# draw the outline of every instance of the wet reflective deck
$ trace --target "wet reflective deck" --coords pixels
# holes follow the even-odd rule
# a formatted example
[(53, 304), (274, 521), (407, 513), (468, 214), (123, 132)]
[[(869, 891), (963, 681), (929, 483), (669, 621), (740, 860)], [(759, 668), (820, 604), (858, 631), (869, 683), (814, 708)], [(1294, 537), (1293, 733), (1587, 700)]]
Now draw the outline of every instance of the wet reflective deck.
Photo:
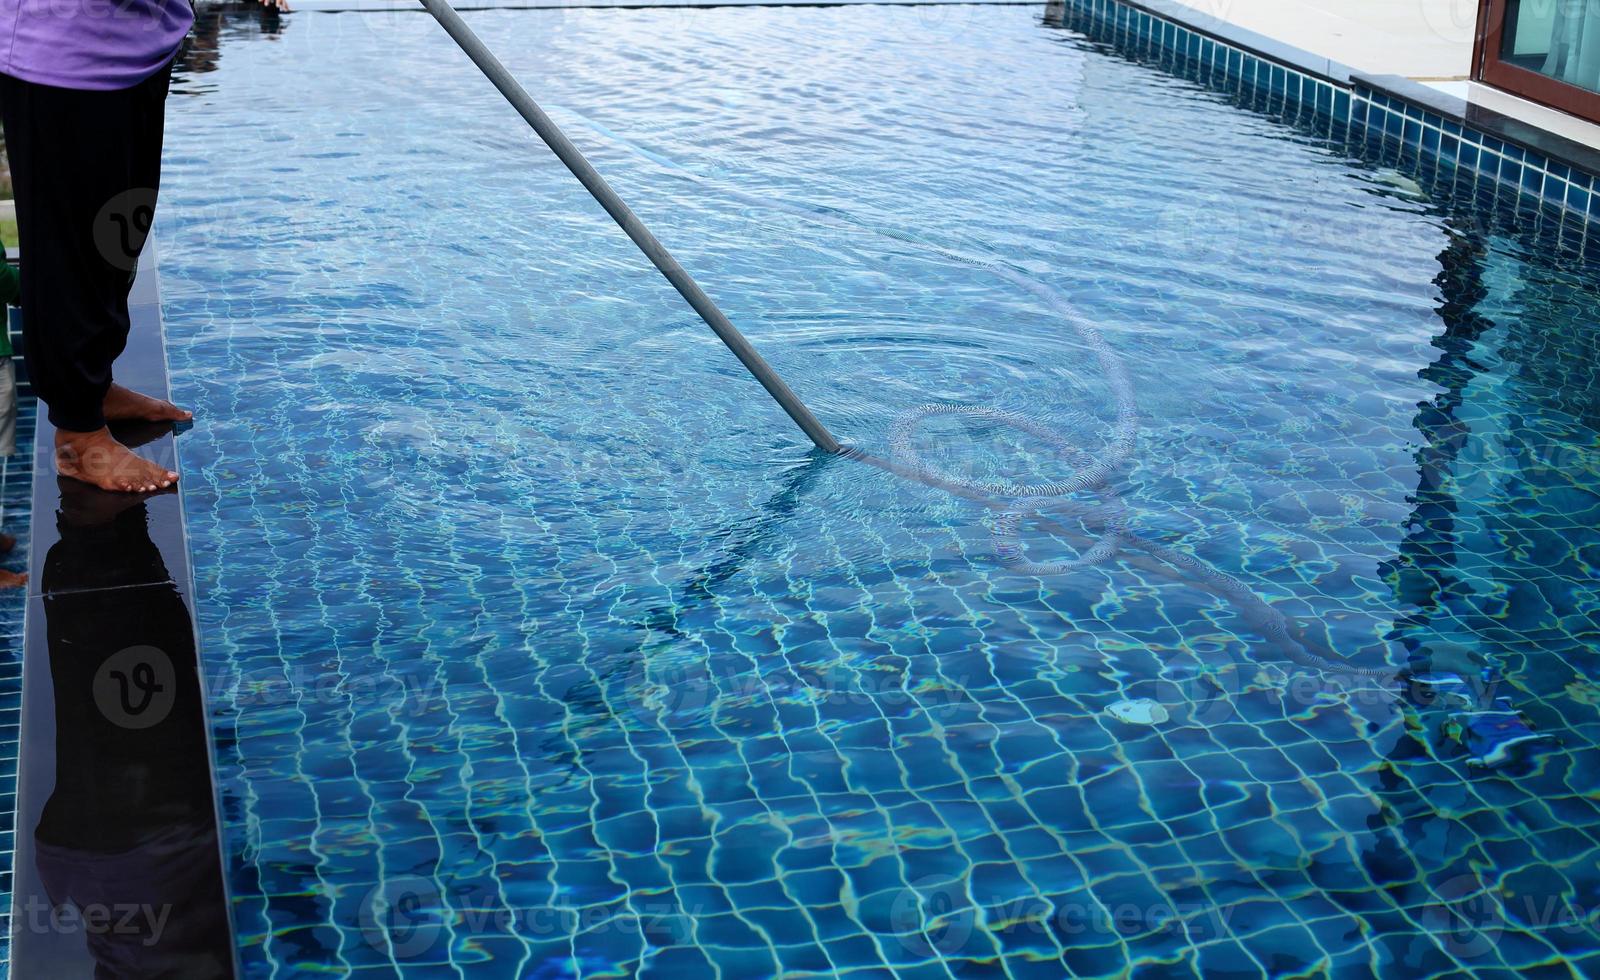
[[(12, 901), (11, 977), (59, 980), (144, 976), (223, 978), (235, 976), (235, 957), (221, 870), (210, 740), (195, 641), (188, 546), (179, 494), (115, 495), (54, 475), (53, 429), (41, 411), (37, 422), (34, 465), (32, 555), (24, 661)], [(165, 392), (167, 374), (153, 249), (144, 256), (130, 306), (133, 330), (127, 349), (114, 368), (119, 381), (142, 391)], [(120, 427), (118, 437), (147, 457), (171, 463), (176, 457), (171, 426)]]

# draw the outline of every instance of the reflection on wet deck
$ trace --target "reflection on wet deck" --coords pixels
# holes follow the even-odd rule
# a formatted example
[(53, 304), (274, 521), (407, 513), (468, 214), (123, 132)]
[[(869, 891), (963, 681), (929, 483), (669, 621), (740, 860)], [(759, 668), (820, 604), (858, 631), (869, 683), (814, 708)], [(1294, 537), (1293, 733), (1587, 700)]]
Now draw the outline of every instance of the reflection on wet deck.
[[(111, 494), (54, 475), (49, 456), (53, 429), (41, 416), (34, 453), (32, 559), (23, 668), (12, 930), (12, 975), (66, 980), (106, 976), (234, 977), (236, 970), (221, 870), (208, 730), (189, 599), (192, 589), (180, 497), (174, 491), (145, 496)], [(152, 258), (148, 252), (132, 302), (133, 336), (116, 369), (119, 380), (144, 390), (166, 390), (166, 371)], [(175, 437), (170, 426), (145, 425), (120, 430), (117, 436), (145, 455), (172, 463)]]

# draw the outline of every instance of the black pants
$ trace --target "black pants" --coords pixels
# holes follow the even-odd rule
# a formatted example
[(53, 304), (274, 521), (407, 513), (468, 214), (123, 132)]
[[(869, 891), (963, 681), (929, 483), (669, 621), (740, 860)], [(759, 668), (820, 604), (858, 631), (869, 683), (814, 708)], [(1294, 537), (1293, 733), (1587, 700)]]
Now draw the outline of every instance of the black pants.
[(153, 218), (159, 182), (165, 103), (170, 75), (170, 65), (136, 86), (116, 91), (86, 91), (39, 85), (0, 74), (0, 107), (15, 196), (20, 240), (21, 283), (26, 365), (35, 391), (49, 408), (48, 418), (58, 429), (83, 432), (103, 427), (102, 403), (112, 380), (112, 364), (125, 346), (129, 328), (128, 298), (136, 266)]

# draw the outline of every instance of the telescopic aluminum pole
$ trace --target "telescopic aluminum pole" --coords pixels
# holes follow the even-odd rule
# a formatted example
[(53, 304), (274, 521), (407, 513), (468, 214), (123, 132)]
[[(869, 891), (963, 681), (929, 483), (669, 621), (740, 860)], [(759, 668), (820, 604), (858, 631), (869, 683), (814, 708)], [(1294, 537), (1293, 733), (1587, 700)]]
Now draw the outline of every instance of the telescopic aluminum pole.
[(835, 455), (843, 451), (839, 443), (778, 375), (687, 272), (628, 207), (575, 146), (476, 35), (447, 0), (419, 0), (427, 10), (640, 249), (818, 448)]

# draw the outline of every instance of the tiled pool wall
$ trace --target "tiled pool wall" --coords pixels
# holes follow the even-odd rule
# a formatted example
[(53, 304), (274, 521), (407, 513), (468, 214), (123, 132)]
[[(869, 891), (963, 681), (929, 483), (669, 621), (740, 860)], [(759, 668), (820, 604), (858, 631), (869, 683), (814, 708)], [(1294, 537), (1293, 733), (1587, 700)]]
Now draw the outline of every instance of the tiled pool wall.
[[(21, 673), (24, 645), (24, 617), (27, 589), (0, 590), (0, 979), (10, 975), (10, 924), (16, 800), (16, 778), (20, 729)], [(18, 411), (15, 454), (0, 457), (0, 528), (18, 540), (14, 551), (0, 559), (0, 565), (13, 569), (26, 568), (30, 536), (29, 527), (32, 482), (33, 438), (36, 405), (18, 357)], [(10, 323), (14, 351), (21, 351), (20, 326), (14, 310)]]
[[(1528, 147), (1481, 130), (1422, 105), (1364, 83), (1359, 76), (1346, 81), (1309, 72), (1263, 56), (1121, 0), (1057, 0), (1046, 9), (1059, 11), (1067, 25), (1125, 52), (1174, 59), (1173, 67), (1211, 88), (1232, 91), (1261, 101), (1261, 108), (1298, 115), (1303, 121), (1346, 130), (1350, 136), (1377, 144), (1382, 149), (1395, 152), (1420, 175), (1468, 179), (1499, 197), (1513, 197), (1518, 205), (1534, 204), (1561, 222), (1561, 233), (1586, 241), (1596, 237), (1591, 229), (1600, 227), (1600, 176)], [(1329, 63), (1330, 71), (1344, 74), (1336, 65)]]

